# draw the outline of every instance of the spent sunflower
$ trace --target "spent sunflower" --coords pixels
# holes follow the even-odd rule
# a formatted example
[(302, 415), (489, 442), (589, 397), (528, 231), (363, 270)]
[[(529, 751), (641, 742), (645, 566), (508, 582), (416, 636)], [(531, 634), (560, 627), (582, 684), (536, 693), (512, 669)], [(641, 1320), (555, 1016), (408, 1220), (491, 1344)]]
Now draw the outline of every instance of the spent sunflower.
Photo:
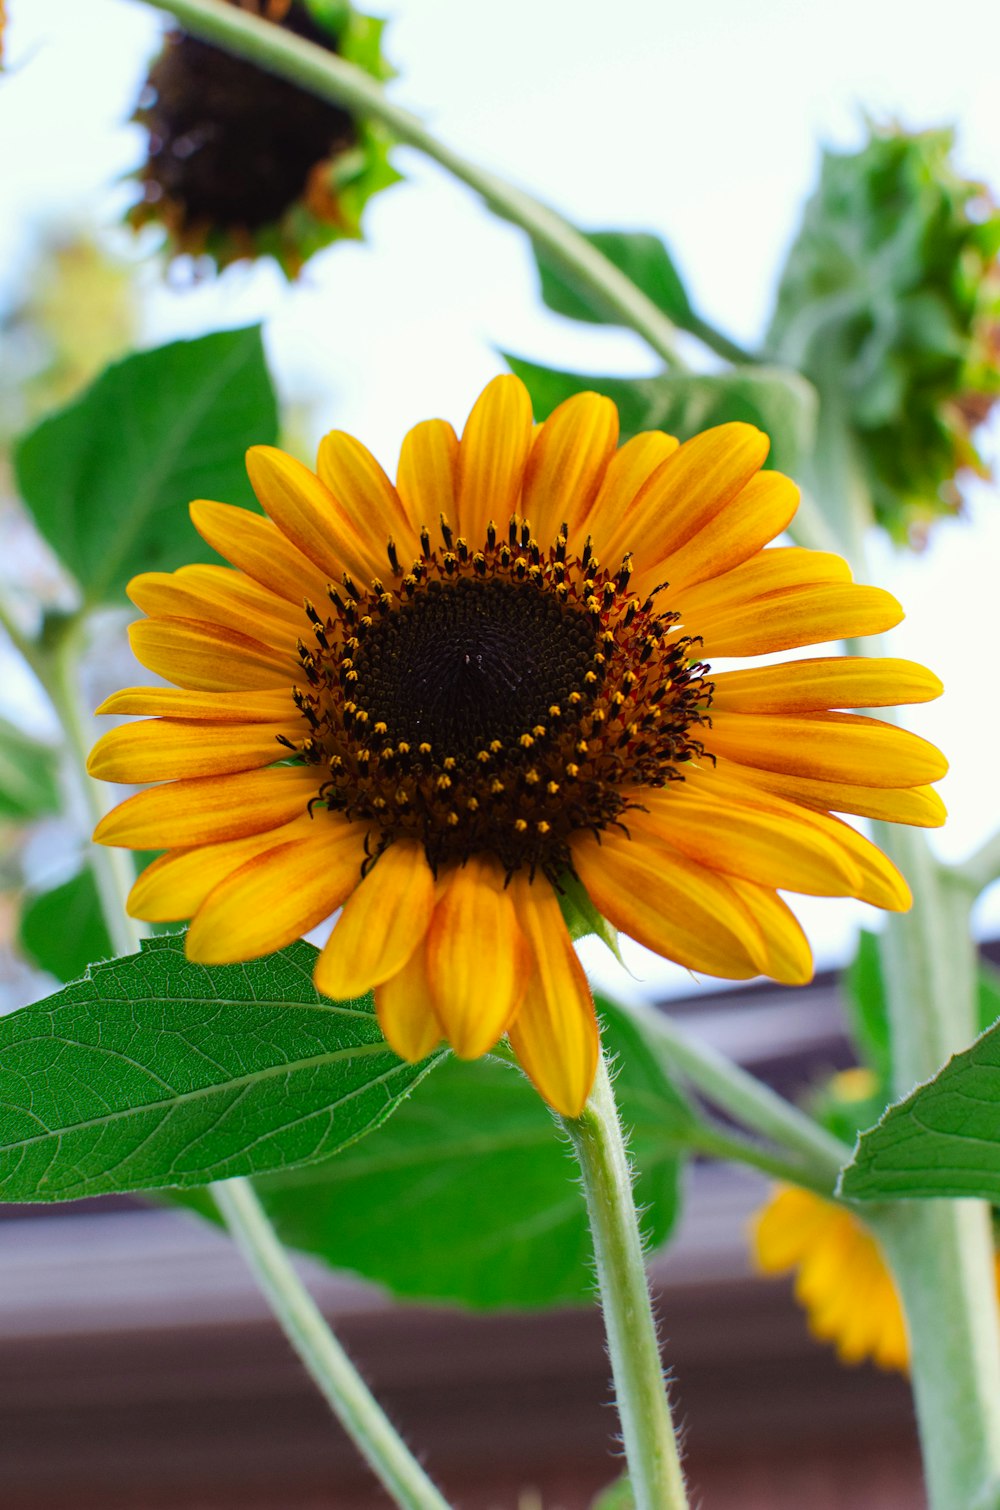
[(749, 424), (728, 424), (679, 444), (660, 432), (641, 433), (619, 449), (616, 407), (595, 393), (572, 397), (536, 430), (525, 387), (511, 375), (493, 380), (475, 404), (460, 441), (445, 421), (423, 422), (405, 437), (395, 486), (360, 442), (336, 430), (321, 442), (316, 473), (274, 448), (252, 448), (247, 469), (267, 518), (214, 501), (191, 505), (196, 528), (232, 564), (139, 575), (128, 591), (147, 616), (131, 628), (138, 660), (176, 685), (120, 691), (100, 711), (146, 717), (105, 734), (90, 758), (93, 775), (126, 783), (163, 782), (128, 798), (98, 825), (100, 843), (167, 850), (136, 882), (129, 909), (153, 922), (189, 919), (188, 956), (208, 964), (244, 960), (278, 949), (344, 907), (315, 968), (318, 989), (340, 999), (373, 989), (385, 1037), (404, 1058), (420, 1059), (444, 1036), (461, 1057), (481, 1056), (506, 1032), (538, 1090), (562, 1113), (578, 1114), (592, 1085), (599, 1043), (592, 999), (559, 904), (568, 877), (613, 925), (687, 968), (714, 976), (804, 982), (812, 972), (809, 944), (777, 889), (858, 898), (897, 911), (911, 902), (906, 883), (880, 851), (834, 812), (934, 826), (944, 811), (929, 783), (946, 770), (935, 748), (893, 725), (839, 710), (934, 698), (941, 688), (933, 674), (907, 661), (829, 657), (715, 672), (714, 662), (888, 630), (903, 614), (888, 592), (855, 584), (839, 556), (767, 545), (793, 518), (798, 490), (785, 476), (761, 470), (769, 441)]
[[(313, 253), (340, 237), (358, 238), (361, 213), (370, 196), (399, 178), (388, 162), (389, 137), (378, 123), (366, 121), (207, 42), (175, 30), (168, 33), (144, 85), (134, 118), (148, 133), (147, 159), (139, 174), (144, 196), (128, 215), (136, 228), (155, 221), (166, 230), (170, 253), (208, 257), (220, 268), (240, 259), (272, 255), (290, 278)], [(382, 22), (361, 14), (342, 0), (226, 0), (344, 58), (381, 80), (390, 75), (381, 53)]]

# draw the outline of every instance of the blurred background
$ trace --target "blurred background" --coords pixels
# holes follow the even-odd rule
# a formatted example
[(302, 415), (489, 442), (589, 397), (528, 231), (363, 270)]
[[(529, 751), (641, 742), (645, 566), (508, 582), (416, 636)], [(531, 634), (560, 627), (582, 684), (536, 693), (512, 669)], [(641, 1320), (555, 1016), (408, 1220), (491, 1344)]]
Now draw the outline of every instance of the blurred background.
[[(145, 132), (130, 120), (164, 23), (159, 15), (127, 0), (13, 0), (0, 94), (0, 430), (6, 442), (127, 349), (261, 321), (290, 446), (305, 454), (334, 425), (363, 438), (391, 473), (404, 431), (430, 414), (460, 422), (505, 352), (560, 368), (640, 376), (657, 365), (637, 336), (563, 319), (543, 308), (526, 239), (411, 149), (393, 153), (403, 181), (371, 201), (362, 242), (339, 243), (313, 257), (292, 286), (272, 262), (236, 263), (217, 277), (189, 258), (164, 268), (156, 228), (126, 229)], [(460, 151), (536, 193), (581, 227), (650, 230), (666, 240), (700, 310), (738, 341), (753, 348), (770, 321), (778, 272), (817, 178), (821, 147), (854, 151), (866, 140), (866, 117), (912, 129), (955, 126), (955, 167), (967, 178), (1000, 185), (1000, 119), (996, 107), (997, 11), (987, 3), (870, 3), (671, 6), (655, 0), (469, 6), (458, 0), (403, 1), (386, 9), (385, 53), (399, 74), (391, 90)], [(20, 1506), (367, 1506), (381, 1503), (331, 1429), (224, 1242), (185, 1215), (120, 1203), (8, 1214), (0, 1232), (0, 1419), (7, 1418), (4, 1478)], [(905, 1507), (921, 1505), (906, 1387), (867, 1368), (847, 1374), (809, 1338), (784, 1284), (750, 1277), (744, 1227), (764, 1188), (748, 1174), (697, 1169), (680, 1237), (655, 1266), (690, 1442), (693, 1479), (708, 1505)], [(328, 1272), (316, 1282), (375, 1383), (466, 1505), (573, 1510), (613, 1474), (605, 1363), (596, 1316), (573, 1309), (532, 1319), (393, 1307), (379, 1291)], [(952, 817), (933, 842), (944, 857), (963, 857), (1000, 824), (992, 682), (1000, 511), (992, 481), (970, 481), (962, 516), (940, 520), (919, 554), (874, 541), (875, 580), (898, 595), (908, 613), (885, 652), (925, 661), (945, 679), (945, 697), (907, 713), (907, 724), (942, 746), (953, 766), (941, 789)], [(804, 991), (720, 990), (627, 945), (627, 973), (588, 943), (586, 963), (608, 989), (674, 1003), (694, 1028), (792, 1095), (851, 1061), (832, 972)], [(10, 831), (0, 909), (0, 1004), (10, 1010), (53, 988), (16, 943), (18, 895), (74, 871), (80, 838), (73, 824), (52, 818)], [(0, 579), (60, 601), (57, 571), (7, 496)], [(875, 922), (858, 903), (795, 901), (826, 972), (850, 958), (858, 927)], [(56, 737), (44, 703), (18, 660), (0, 645), (0, 715), (34, 736)], [(975, 923), (984, 940), (1000, 931), (1000, 888), (982, 899)], [(107, 657), (121, 661), (120, 616), (107, 624)], [(984, 461), (996, 465), (996, 423), (978, 435)], [(693, 342), (684, 351), (697, 366), (713, 361)]]

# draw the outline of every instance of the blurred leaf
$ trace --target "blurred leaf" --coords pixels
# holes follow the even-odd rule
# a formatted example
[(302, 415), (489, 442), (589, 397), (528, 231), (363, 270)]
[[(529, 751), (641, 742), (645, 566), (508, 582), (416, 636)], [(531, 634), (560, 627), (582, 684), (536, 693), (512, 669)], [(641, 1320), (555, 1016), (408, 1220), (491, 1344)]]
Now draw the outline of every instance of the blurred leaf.
[(36, 965), (62, 981), (77, 980), (93, 962), (109, 958), (114, 953), (103, 917), (99, 897), (92, 870), (89, 866), (64, 884), (30, 899), (21, 912), (19, 940), (22, 951)]
[[(494, 1058), (469, 1063), (449, 1058), (376, 1134), (320, 1165), (254, 1183), (284, 1242), (383, 1284), (402, 1296), (459, 1302), (474, 1307), (535, 1307), (587, 1300), (593, 1293), (592, 1253), (583, 1199), (568, 1148), (545, 1105), (518, 1069)], [(694, 1117), (690, 1107), (666, 1079), (633, 1025), (619, 1010), (601, 1002), (606, 1045), (620, 1056), (616, 1089), (638, 1169), (636, 1196), (652, 1246), (661, 1245), (672, 1229), (679, 1203), (679, 1151)]]
[(981, 962), (978, 977), (978, 1009), (979, 1027), (981, 1031), (989, 1030), (1000, 1018), (1000, 976), (994, 968)]
[(579, 374), (551, 369), (504, 352), (504, 358), (529, 389), (537, 419), (544, 420), (558, 404), (578, 392), (595, 391), (610, 397), (619, 409), (623, 440), (643, 430), (660, 429), (686, 440), (703, 429), (731, 421), (746, 421), (759, 427), (770, 436), (772, 444), (767, 466), (795, 475), (814, 446), (817, 396), (809, 383), (787, 368), (737, 368), (718, 374), (682, 374), (633, 379)]
[(338, 1004), (319, 996), (310, 982), (317, 951), (303, 942), (264, 959), (234, 966), (204, 967), (186, 961), (181, 934), (145, 940), (141, 953), (93, 967), (86, 977), (37, 1004), (0, 1018), (0, 1196), (9, 1201), (56, 1201), (116, 1191), (203, 1185), (215, 1179), (258, 1173), (328, 1156), (381, 1125), (435, 1061), (413, 1067), (398, 1060), (381, 1038), (370, 999)]
[(635, 1501), (628, 1476), (623, 1475), (598, 1494), (597, 1498), (592, 1503), (591, 1510), (635, 1510)]
[(191, 527), (187, 505), (196, 496), (255, 506), (244, 468), (244, 453), (251, 444), (276, 442), (278, 414), (257, 326), (171, 344), (129, 356), (106, 369), (80, 399), (44, 421), (19, 442), (15, 456), (18, 485), (41, 533), (80, 583), (88, 603), (120, 602), (130, 576), (145, 570), (170, 570), (189, 562), (218, 559)]
[(877, 1125), (861, 1137), (853, 1159), (843, 1172), (840, 1191), (846, 1198), (872, 1200), (935, 1197), (976, 1197), (1000, 1204), (1000, 1029), (998, 1025), (981, 1036), (969, 1049), (953, 1057), (936, 1077), (887, 1110)]
[[(610, 231), (584, 233), (586, 240), (618, 268), (671, 319), (682, 328), (687, 328), (693, 316), (691, 303), (669, 251), (659, 238), (649, 233)], [(595, 290), (578, 278), (574, 271), (558, 264), (546, 248), (534, 243), (543, 301), (555, 312), (576, 320), (604, 324), (622, 324), (620, 315), (608, 310)]]
[(57, 777), (57, 755), (54, 750), (30, 738), (5, 720), (0, 719), (0, 819), (29, 821), (57, 812), (60, 804)]

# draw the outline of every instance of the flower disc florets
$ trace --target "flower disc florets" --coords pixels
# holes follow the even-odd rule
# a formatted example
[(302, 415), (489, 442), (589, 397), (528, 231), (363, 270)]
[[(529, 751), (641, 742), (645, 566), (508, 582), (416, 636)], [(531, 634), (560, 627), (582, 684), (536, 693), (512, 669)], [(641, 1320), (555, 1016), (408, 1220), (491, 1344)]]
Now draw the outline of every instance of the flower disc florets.
[(566, 529), (544, 550), (532, 536), (530, 522), (513, 516), (501, 537), (492, 524), (478, 549), (455, 535), (442, 517), (438, 547), (423, 528), (421, 557), (405, 567), (391, 541), (387, 553), (389, 583), (375, 580), (364, 593), (349, 578), (329, 592), (332, 614), (310, 606), (314, 643), (299, 645), (306, 685), (293, 693), (310, 730), (295, 753), (330, 770), (319, 800), (350, 818), (373, 820), (378, 836), (373, 855), (398, 838), (419, 839), (433, 868), (483, 852), (496, 856), (509, 874), (525, 866), (555, 878), (570, 865), (569, 839), (572, 832), (619, 823), (630, 804), (623, 785), (660, 787), (679, 777), (682, 763), (703, 751), (696, 732), (705, 719), (711, 693), (703, 665), (692, 659), (693, 642), (673, 630), (680, 616), (657, 607), (658, 591), (643, 602), (629, 592), (630, 557), (610, 571), (586, 544), (580, 556), (568, 554)]

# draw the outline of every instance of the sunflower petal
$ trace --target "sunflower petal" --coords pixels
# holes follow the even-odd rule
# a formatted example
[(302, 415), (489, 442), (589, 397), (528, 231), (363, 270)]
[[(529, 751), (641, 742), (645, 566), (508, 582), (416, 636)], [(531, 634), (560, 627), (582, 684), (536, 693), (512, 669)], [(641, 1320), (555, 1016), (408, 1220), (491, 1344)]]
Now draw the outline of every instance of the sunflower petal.
[(520, 1003), (531, 967), (531, 954), (518, 922), (503, 867), (490, 856), (474, 856), (463, 866), (456, 866), (443, 877), (443, 892), (436, 906), (427, 937), (427, 969), (435, 1008), (444, 1034), (460, 1058), (479, 1058), (504, 1034)]
[(798, 507), (799, 489), (791, 480), (779, 472), (763, 471), (752, 477), (726, 508), (712, 518), (682, 546), (635, 583), (636, 593), (641, 596), (666, 579), (674, 591), (691, 588), (705, 581), (728, 573), (759, 553), (789, 525)]
[(382, 1032), (390, 1046), (400, 1057), (412, 1063), (418, 1062), (429, 1055), (441, 1040), (441, 1026), (434, 1008), (427, 971), (427, 955), (425, 946), (420, 943), (403, 968), (375, 989), (376, 1012)]
[(293, 645), (307, 625), (301, 605), (294, 606), (242, 573), (226, 567), (200, 565), (181, 568), (174, 573), (148, 572), (132, 578), (127, 587), (128, 596), (146, 615), (192, 619), (219, 624), (245, 632), (252, 630), (254, 637), (277, 646)]
[(345, 570), (366, 583), (384, 570), (384, 542), (366, 539), (362, 528), (314, 473), (294, 458), (274, 447), (256, 445), (247, 454), (247, 469), (255, 492), (264, 510), (286, 537), (330, 580), (338, 583)]
[(144, 783), (237, 772), (274, 764), (288, 753), (277, 741), (277, 735), (287, 731), (292, 723), (274, 726), (257, 723), (242, 725), (231, 723), (210, 724), (204, 721), (160, 718), (115, 727), (103, 735), (91, 751), (87, 764), (88, 773), (98, 779), (136, 785)]
[(557, 899), (549, 883), (540, 878), (529, 883), (523, 871), (515, 875), (510, 885), (519, 922), (532, 950), (534, 962), (518, 1014), (509, 1029), (509, 1036), (519, 1061), (544, 1099), (563, 1116), (579, 1117), (593, 1084), (599, 1053), (599, 1035), (590, 988), (567, 931)]
[(634, 547), (635, 541), (632, 536), (633, 505), (636, 497), (657, 471), (680, 447), (677, 439), (660, 431), (648, 431), (637, 434), (619, 448), (612, 457), (589, 515), (582, 523), (592, 535), (596, 554), (609, 566), (617, 565), (622, 557)]
[(223, 964), (260, 957), (289, 945), (334, 912), (360, 883), (364, 858), (365, 827), (327, 813), (320, 816), (311, 835), (286, 841), (257, 854), (219, 883), (199, 906), (186, 935), (185, 949), (188, 959), (205, 964)]
[(255, 855), (293, 838), (304, 837), (314, 831), (314, 821), (303, 813), (284, 826), (242, 839), (171, 851), (155, 860), (142, 871), (131, 890), (128, 903), (128, 915), (152, 922), (176, 922), (190, 919), (204, 900), (217, 885)]
[[(433, 525), (442, 513), (450, 521), (458, 520), (457, 485), (459, 442), (452, 426), (444, 420), (430, 420), (417, 425), (407, 433), (402, 444), (397, 475), (397, 489), (411, 524), (415, 530)], [(474, 540), (472, 548), (478, 548), (479, 542)]]
[(709, 659), (725, 656), (751, 656), (839, 639), (856, 638), (878, 634), (896, 626), (905, 615), (897, 600), (883, 589), (847, 583), (809, 584), (725, 605), (710, 612), (697, 613), (684, 604), (685, 628), (702, 639), (701, 655)]
[(736, 712), (759, 713), (803, 713), (845, 708), (860, 708), (925, 702), (940, 696), (944, 688), (933, 672), (915, 662), (895, 658), (843, 657), (817, 658), (744, 669), (713, 675), (712, 708)]
[(580, 393), (562, 402), (545, 421), (531, 448), (524, 475), (521, 512), (529, 520), (533, 535), (545, 549), (556, 537), (563, 523), (568, 525), (570, 536), (575, 540), (595, 498), (617, 444), (619, 423), (617, 408), (610, 399), (595, 393)]
[(665, 845), (632, 841), (616, 831), (606, 830), (600, 843), (590, 834), (577, 836), (571, 844), (574, 867), (596, 907), (614, 926), (665, 957), (701, 973), (733, 979), (747, 979), (761, 973), (767, 955), (758, 928), (721, 877)]
[(809, 942), (798, 920), (788, 905), (773, 890), (736, 877), (728, 877), (728, 883), (742, 904), (746, 907), (759, 929), (766, 953), (763, 973), (782, 984), (797, 986), (806, 984), (813, 979), (814, 965)]
[(403, 559), (416, 557), (419, 553), (418, 536), (391, 481), (370, 451), (358, 440), (344, 432), (335, 430), (328, 433), (320, 443), (317, 461), (318, 476), (359, 531), (377, 547), (383, 557), (387, 540), (393, 538)]
[(860, 715), (839, 713), (784, 715), (732, 713), (724, 710), (712, 715), (712, 728), (703, 732), (706, 750), (747, 766), (799, 777), (885, 788), (917, 787), (939, 779), (947, 772), (947, 763), (939, 751), (925, 739), (890, 724)]
[(123, 801), (100, 821), (93, 835), (95, 842), (133, 849), (181, 848), (219, 843), (275, 829), (301, 814), (318, 791), (317, 773), (313, 768), (289, 766), (170, 782), (141, 792)]
[(927, 785), (897, 790), (839, 783), (762, 770), (720, 759), (713, 774), (737, 781), (744, 792), (775, 796), (811, 809), (836, 812), (922, 827), (940, 827), (946, 820), (946, 809), (937, 792)]
[(459, 496), (457, 530), (478, 548), (478, 543), (485, 539), (488, 523), (492, 519), (502, 531), (511, 514), (518, 511), (524, 470), (532, 440), (531, 400), (522, 382), (512, 375), (501, 375), (488, 385), (472, 409), (461, 439), (459, 452), (458, 483)]
[(242, 508), (207, 500), (198, 500), (190, 504), (189, 511), (194, 526), (208, 544), (248, 576), (291, 604), (300, 608), (305, 596), (317, 602), (324, 601), (328, 574), (321, 572), (313, 562), (293, 545), (270, 520)]
[(358, 997), (398, 973), (424, 939), (433, 913), (435, 885), (422, 845), (411, 841), (396, 841), (386, 849), (351, 896), (317, 963), (314, 978), (318, 991), (337, 1000)]
[(193, 620), (156, 618), (139, 620), (129, 626), (129, 641), (137, 660), (147, 669), (189, 690), (230, 692), (240, 690), (259, 691), (283, 686), (290, 690), (301, 670), (289, 646), (289, 652), (281, 651), (237, 630)]
[(163, 686), (126, 688), (110, 695), (95, 711), (96, 715), (135, 715), (149, 717), (171, 717), (222, 723), (250, 723), (279, 724), (288, 714), (290, 698), (287, 688), (253, 692), (211, 692)]

